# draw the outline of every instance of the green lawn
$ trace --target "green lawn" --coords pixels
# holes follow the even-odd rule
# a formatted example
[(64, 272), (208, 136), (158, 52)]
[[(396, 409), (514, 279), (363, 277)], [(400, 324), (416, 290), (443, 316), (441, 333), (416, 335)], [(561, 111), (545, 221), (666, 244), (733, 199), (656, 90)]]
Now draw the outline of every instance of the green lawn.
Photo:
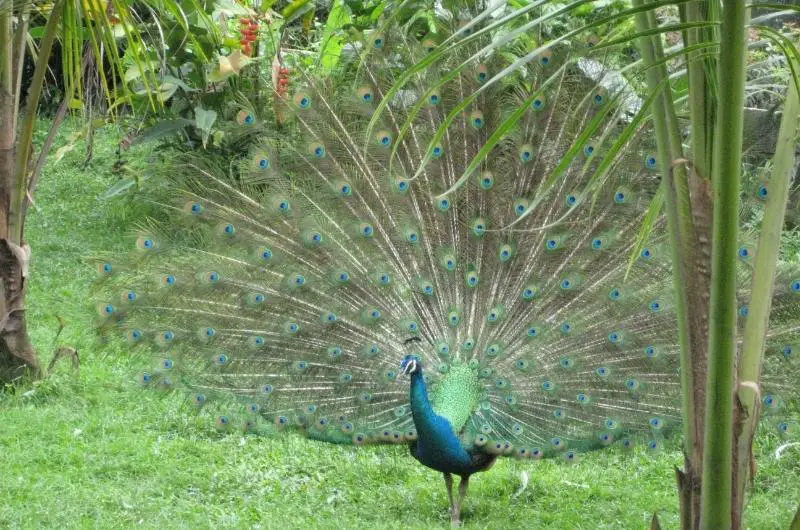
[[(83, 170), (83, 144), (47, 168), (36, 197), (37, 207), (28, 220), (28, 239), (33, 248), (28, 317), (33, 338), (47, 363), (52, 355), (58, 315), (69, 322), (57, 343), (78, 347), (82, 363), (79, 377), (62, 362), (47, 381), (0, 391), (0, 528), (401, 528), (449, 528), (448, 504), (441, 475), (416, 463), (402, 447), (356, 449), (309, 441), (295, 435), (267, 439), (215, 431), (206, 419), (189, 416), (174, 401), (138, 391), (133, 381), (134, 365), (118, 347), (102, 348), (94, 341), (90, 284), (95, 274), (85, 259), (93, 252), (120, 246), (126, 223), (138, 215), (124, 198), (99, 199), (117, 177), (111, 172), (120, 132), (107, 130), (98, 136), (92, 163)], [(463, 516), (467, 528), (629, 529), (646, 528), (653, 511), (658, 511), (664, 528), (678, 528), (674, 467), (682, 461), (675, 442), (657, 457), (612, 449), (582, 456), (576, 465), (553, 461), (519, 463), (506, 459), (472, 481)], [(779, 461), (774, 456), (779, 438), (762, 432), (757, 441), (758, 471), (745, 522), (750, 529), (787, 529), (800, 500), (800, 449), (788, 449)], [(143, 147), (128, 157), (134, 170), (146, 174), (151, 147)], [(529, 474), (528, 486), (522, 490), (521, 472)]]

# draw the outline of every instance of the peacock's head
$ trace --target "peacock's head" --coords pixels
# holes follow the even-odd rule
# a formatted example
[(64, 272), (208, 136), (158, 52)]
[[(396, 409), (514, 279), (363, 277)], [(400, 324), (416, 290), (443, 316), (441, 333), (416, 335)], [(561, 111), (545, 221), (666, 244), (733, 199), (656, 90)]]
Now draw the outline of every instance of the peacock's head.
[(400, 374), (410, 376), (416, 373), (420, 373), (422, 370), (422, 361), (420, 357), (416, 355), (406, 355), (403, 359), (400, 364)]

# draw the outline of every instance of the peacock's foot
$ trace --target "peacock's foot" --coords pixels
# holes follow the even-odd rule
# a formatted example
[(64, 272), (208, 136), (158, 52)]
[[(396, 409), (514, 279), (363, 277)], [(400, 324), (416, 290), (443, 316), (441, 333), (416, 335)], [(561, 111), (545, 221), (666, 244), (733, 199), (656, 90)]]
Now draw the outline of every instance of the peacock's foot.
[(451, 527), (455, 528), (460, 527), (462, 523), (461, 518), (461, 512), (460, 507), (453, 505), (450, 510), (451, 518)]

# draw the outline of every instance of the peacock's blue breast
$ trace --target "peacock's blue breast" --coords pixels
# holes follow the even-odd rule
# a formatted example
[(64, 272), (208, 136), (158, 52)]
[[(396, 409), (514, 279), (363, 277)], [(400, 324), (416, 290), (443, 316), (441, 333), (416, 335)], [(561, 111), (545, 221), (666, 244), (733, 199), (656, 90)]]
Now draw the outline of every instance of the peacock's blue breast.
[(411, 447), (411, 453), (422, 464), (437, 471), (458, 474), (471, 474), (486, 468), (487, 464), (483, 458), (477, 458), (470, 452), (464, 448), (449, 422), (444, 418), (432, 413), (429, 419), (428, 428), (420, 432), (417, 440)]

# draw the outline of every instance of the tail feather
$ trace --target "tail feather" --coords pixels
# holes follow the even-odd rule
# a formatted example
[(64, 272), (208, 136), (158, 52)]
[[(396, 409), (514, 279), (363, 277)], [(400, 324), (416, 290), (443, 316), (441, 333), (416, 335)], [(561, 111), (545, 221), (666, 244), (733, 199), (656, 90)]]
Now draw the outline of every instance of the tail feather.
[[(397, 381), (399, 359), (413, 352), (423, 359), (435, 406), (464, 426), (464, 440), (498, 454), (545, 456), (643, 439), (657, 450), (665, 433), (680, 425), (680, 388), (671, 271), (663, 221), (657, 220), (644, 249), (638, 246), (641, 223), (661, 183), (651, 132), (643, 119), (633, 136), (625, 136), (631, 110), (644, 112), (627, 91), (617, 89), (602, 75), (589, 79), (564, 49), (543, 54), (523, 82), (484, 90), (464, 109), (458, 108), (500, 65), (482, 64), (459, 71), (448, 84), (418, 75), (403, 92), (388, 91), (403, 70), (429, 53), (430, 43), (418, 43), (397, 32), (372, 32), (364, 38), (364, 55), (324, 81), (304, 72), (289, 104), (292, 118), (278, 134), (261, 132), (250, 156), (232, 165), (233, 171), (217, 170), (187, 156), (168, 168), (175, 199), (159, 205), (169, 220), (135, 228), (136, 250), (122, 263), (104, 259), (99, 265), (106, 299), (98, 308), (104, 330), (121, 328), (131, 347), (155, 352), (156, 365), (141, 376), (142, 385), (188, 389), (192, 405), (212, 410), (220, 428), (300, 427), (312, 438), (341, 443), (397, 443), (415, 439), (406, 383)], [(778, 277), (765, 367), (770, 411), (782, 409), (796, 373), (800, 338), (800, 271), (787, 264)], [(463, 386), (463, 403), (478, 403), (465, 414), (442, 384), (450, 374), (469, 372), (477, 384)], [(481, 149), (521, 102), (531, 102), (520, 120), (482, 160)], [(443, 77), (479, 48), (477, 42), (438, 70)], [(247, 108), (237, 127), (267, 130)], [(750, 253), (742, 257), (741, 285), (748, 285)], [(373, 114), (386, 97), (391, 97), (378, 120)]]

